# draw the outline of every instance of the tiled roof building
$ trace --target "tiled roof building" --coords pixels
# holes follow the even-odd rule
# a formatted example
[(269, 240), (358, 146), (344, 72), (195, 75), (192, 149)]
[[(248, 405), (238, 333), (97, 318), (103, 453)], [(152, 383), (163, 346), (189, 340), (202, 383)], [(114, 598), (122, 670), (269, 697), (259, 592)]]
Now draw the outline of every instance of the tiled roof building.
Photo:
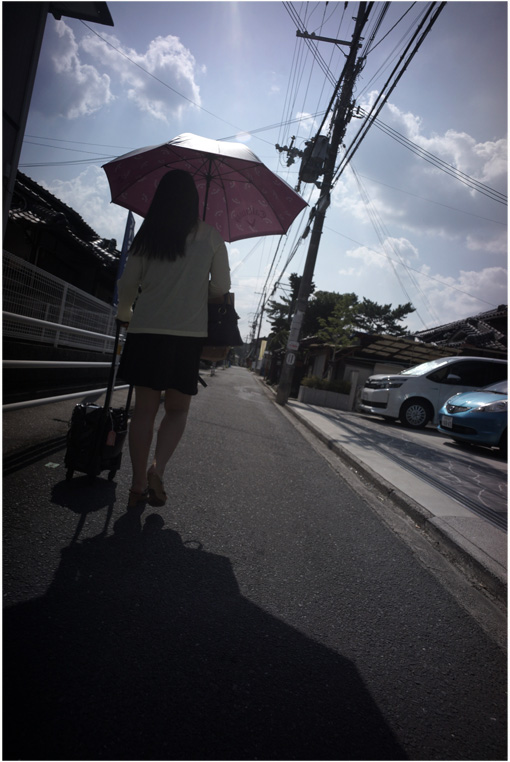
[(87, 224), (77, 212), (27, 176), (18, 172), (4, 243), (4, 248), (19, 257), (81, 289), (111, 304), (120, 253), (116, 241), (102, 238)]
[(483, 354), (483, 350), (491, 351), (491, 357), (496, 353), (507, 354), (507, 336), (508, 332), (507, 315), (507, 305), (499, 305), (497, 308), (477, 315), (440, 326), (415, 333), (413, 337), (423, 342), (436, 344), (441, 347), (450, 347), (455, 349), (462, 350), (462, 354), (468, 355), (471, 348), (475, 355)]

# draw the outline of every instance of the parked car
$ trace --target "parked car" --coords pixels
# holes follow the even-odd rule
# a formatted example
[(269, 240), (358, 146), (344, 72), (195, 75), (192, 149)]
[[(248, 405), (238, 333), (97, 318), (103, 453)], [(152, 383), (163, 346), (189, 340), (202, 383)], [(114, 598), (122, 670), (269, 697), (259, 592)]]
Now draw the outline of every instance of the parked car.
[(450, 398), (440, 410), (438, 430), (443, 434), (452, 437), (455, 441), (500, 448), (504, 454), (507, 450), (507, 419), (508, 397), (508, 382), (504, 380), (479, 390), (457, 394)]
[(413, 367), (394, 375), (381, 374), (370, 376), (362, 389), (360, 408), (362, 412), (378, 415), (389, 420), (399, 419), (405, 427), (417, 429), (424, 428), (429, 421), (437, 425), (439, 411), (448, 398), (455, 394), (481, 388), (507, 378), (507, 360), (461, 356), (436, 359)]

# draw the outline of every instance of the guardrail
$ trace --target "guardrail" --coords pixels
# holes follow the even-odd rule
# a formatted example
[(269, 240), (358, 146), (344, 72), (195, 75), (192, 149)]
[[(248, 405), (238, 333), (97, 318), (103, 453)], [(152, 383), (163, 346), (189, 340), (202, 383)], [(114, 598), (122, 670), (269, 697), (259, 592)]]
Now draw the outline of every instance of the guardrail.
[[(65, 368), (80, 367), (110, 367), (111, 362), (73, 361), (60, 361), (54, 360), (50, 361), (38, 360), (3, 360), (2, 365), (4, 369), (9, 368), (54, 368), (61, 367)], [(3, 319), (15, 319), (22, 322), (56, 330), (60, 332), (67, 332), (114, 341), (115, 337), (110, 335), (97, 333), (71, 326), (49, 322), (40, 319), (14, 313), (3, 311)], [(122, 341), (124, 337), (119, 337), (119, 355)]]
[[(3, 273), (2, 290), (4, 315), (3, 324), (3, 339), (27, 341), (59, 347), (72, 347), (108, 354), (113, 346), (111, 334), (115, 332), (115, 310), (112, 305), (3, 249)], [(40, 319), (42, 323), (23, 321), (25, 317)], [(69, 331), (72, 326), (89, 332), (78, 333)], [(66, 326), (62, 329), (55, 326)]]
[(38, 326), (47, 329), (52, 329), (61, 332), (77, 334), (84, 336), (105, 339), (114, 341), (115, 337), (108, 334), (99, 333), (76, 327), (59, 323), (56, 323), (12, 312), (3, 311), (3, 320), (8, 319), (12, 319), (16, 321)]
[[(2, 360), (2, 369), (31, 369), (40, 368), (44, 369), (55, 368), (111, 368), (111, 362), (97, 361), (24, 360), (19, 359)], [(71, 326), (55, 323), (24, 315), (3, 311), (3, 319), (12, 319), (32, 325), (38, 326), (44, 329), (48, 328), (61, 333), (66, 332), (84, 336), (97, 338), (114, 342), (115, 337), (107, 334), (102, 334)], [(98, 394), (106, 392), (106, 388), (90, 390), (38, 399), (6, 404), (2, 406), (2, 412), (52, 403), (91, 394)], [(114, 388), (115, 392), (130, 387), (123, 385)], [(124, 336), (121, 336), (119, 342), (119, 357)]]
[[(106, 392), (106, 388), (100, 388), (102, 389), (87, 390), (71, 393), (70, 394), (19, 402), (6, 404), (2, 406), (2, 412), (5, 412), (48, 404), (64, 401), (80, 397), (85, 397), (91, 395), (99, 395)], [(130, 388), (129, 385), (121, 385), (114, 388), (114, 392)]]
[(56, 361), (28, 360), (4, 360), (2, 363), (3, 368), (15, 368), (19, 369), (26, 368), (73, 368), (97, 367), (98, 368), (111, 366), (111, 362), (95, 362), (73, 361)]

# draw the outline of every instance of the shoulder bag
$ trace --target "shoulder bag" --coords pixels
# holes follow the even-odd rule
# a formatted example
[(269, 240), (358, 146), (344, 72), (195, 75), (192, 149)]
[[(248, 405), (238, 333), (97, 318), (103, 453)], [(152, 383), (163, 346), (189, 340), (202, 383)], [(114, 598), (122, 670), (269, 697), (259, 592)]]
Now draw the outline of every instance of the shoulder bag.
[(227, 293), (222, 297), (210, 299), (208, 305), (208, 336), (204, 342), (201, 359), (212, 362), (216, 362), (224, 360), (233, 346), (241, 346), (243, 342), (238, 327), (239, 317), (234, 308), (234, 293)]

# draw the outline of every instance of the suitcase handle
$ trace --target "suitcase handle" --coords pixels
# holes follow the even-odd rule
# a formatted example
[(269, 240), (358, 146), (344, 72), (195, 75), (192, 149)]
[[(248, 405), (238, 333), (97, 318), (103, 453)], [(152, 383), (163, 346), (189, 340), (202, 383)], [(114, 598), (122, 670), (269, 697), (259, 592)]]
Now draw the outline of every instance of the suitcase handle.
[(115, 335), (113, 353), (106, 393), (104, 405), (105, 410), (109, 410), (112, 393), (116, 377), (117, 367), (117, 357), (119, 345), (120, 335), (122, 324), (120, 321), (116, 320), (116, 331)]

